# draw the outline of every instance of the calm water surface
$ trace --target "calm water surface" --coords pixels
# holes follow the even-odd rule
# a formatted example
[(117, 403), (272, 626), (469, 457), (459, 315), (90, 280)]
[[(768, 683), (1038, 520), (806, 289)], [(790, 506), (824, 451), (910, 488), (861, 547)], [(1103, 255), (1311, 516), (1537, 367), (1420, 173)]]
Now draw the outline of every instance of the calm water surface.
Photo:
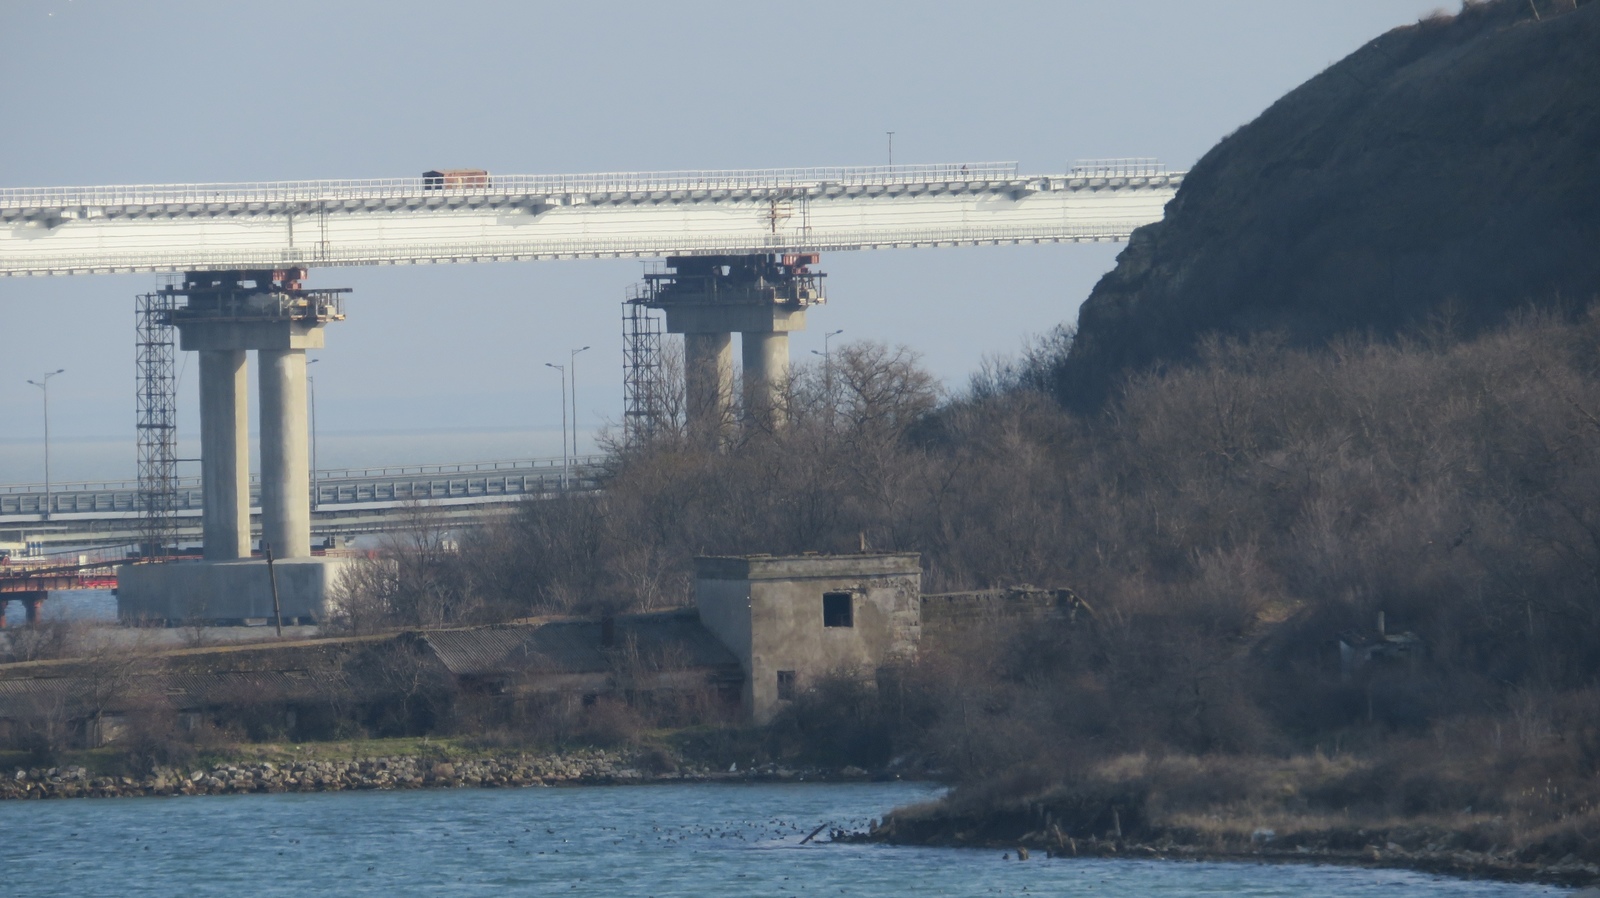
[(1562, 889), (1452, 880), (1413, 873), (1327, 867), (1094, 860), (1005, 862), (997, 851), (799, 844), (820, 823), (856, 829), (889, 808), (934, 796), (937, 790), (924, 785), (702, 785), (429, 791), (84, 800), (0, 803), (0, 829), (8, 841), (0, 866), (0, 895), (235, 896), (493, 895), (648, 896), (1144, 896), (1293, 896), (1299, 898), (1412, 895), (1488, 898), (1564, 894)]

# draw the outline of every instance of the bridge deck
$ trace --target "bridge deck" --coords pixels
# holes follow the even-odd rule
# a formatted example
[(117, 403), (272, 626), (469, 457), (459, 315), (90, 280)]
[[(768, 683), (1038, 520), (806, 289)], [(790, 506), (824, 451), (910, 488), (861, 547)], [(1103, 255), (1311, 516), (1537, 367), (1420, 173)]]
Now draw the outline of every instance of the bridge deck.
[(419, 178), (368, 180), (0, 189), (0, 275), (27, 275), (516, 260), (562, 258), (849, 250), (870, 248), (1126, 239), (1134, 228), (1159, 219), (1183, 178), (1147, 159), (1084, 163), (1065, 174), (1023, 175), (1012, 162), (752, 171), (493, 176), (479, 185), (442, 187)]

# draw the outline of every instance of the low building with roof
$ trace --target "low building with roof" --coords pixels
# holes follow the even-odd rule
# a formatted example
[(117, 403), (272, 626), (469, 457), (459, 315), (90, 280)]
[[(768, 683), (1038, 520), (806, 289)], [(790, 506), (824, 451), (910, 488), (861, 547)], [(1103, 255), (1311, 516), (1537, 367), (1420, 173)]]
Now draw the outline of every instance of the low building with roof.
[(320, 739), (352, 721), (377, 734), (423, 733), (573, 714), (603, 701), (657, 709), (685, 708), (684, 718), (766, 722), (824, 677), (843, 674), (873, 680), (886, 666), (914, 658), (925, 639), (944, 644), (994, 619), (1027, 621), (1094, 613), (1071, 590), (1011, 589), (923, 596), (919, 556), (911, 553), (713, 556), (697, 558), (694, 607), (587, 619), (557, 619), (281, 643), (194, 648), (132, 657), (0, 665), (0, 740), (32, 727), (71, 728), (80, 743), (95, 744), (117, 737), (124, 716), (144, 710), (175, 715), (187, 727), (206, 722), (243, 729), (253, 738)]

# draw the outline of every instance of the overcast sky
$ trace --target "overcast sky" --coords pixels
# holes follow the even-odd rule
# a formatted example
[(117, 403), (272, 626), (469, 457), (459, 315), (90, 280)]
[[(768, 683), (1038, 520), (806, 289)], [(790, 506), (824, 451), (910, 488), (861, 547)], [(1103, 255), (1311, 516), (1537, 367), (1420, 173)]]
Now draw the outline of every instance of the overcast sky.
[[(892, 129), (895, 162), (1017, 161), (1027, 173), (1059, 172), (1074, 158), (1151, 155), (1180, 170), (1275, 99), (1379, 33), (1439, 8), (1439, 0), (1040, 2), (585, 3), (243, 2), (0, 0), (0, 186), (412, 176), (433, 167), (482, 167), (501, 174), (882, 164)], [(331, 326), (314, 372), (323, 467), (559, 454), (561, 403), (556, 373), (544, 367), (580, 345), (578, 423), (585, 433), (621, 416), (619, 301), (642, 269), (637, 259), (315, 270), (311, 285), (353, 287), (348, 321)], [(1096, 279), (1112, 266), (1120, 245), (1071, 245), (866, 252), (825, 255), (830, 301), (791, 342), (795, 360), (807, 359), (826, 331), (911, 345), (946, 384), (958, 389), (985, 355), (1014, 353), (1026, 337), (1071, 319)], [(0, 280), (0, 484), (42, 479), (42, 396), (26, 380), (65, 367), (50, 385), (53, 474), (56, 480), (133, 476), (133, 296), (158, 284), (153, 274)], [(183, 366), (180, 425), (193, 455), (195, 362)]]

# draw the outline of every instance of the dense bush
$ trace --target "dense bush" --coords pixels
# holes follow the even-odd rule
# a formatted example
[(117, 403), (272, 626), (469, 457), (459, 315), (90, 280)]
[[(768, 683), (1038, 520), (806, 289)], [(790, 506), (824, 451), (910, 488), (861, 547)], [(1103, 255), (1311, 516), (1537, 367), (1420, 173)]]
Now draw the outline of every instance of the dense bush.
[[(796, 370), (782, 428), (745, 428), (720, 452), (697, 447), (673, 427), (648, 445), (620, 448), (601, 494), (526, 503), (508, 523), (467, 538), (440, 583), (456, 607), (501, 616), (651, 609), (688, 602), (695, 554), (873, 550), (920, 551), (929, 592), (1031, 583), (1072, 587), (1088, 604), (1075, 619), (1017, 628), (1000, 624), (967, 634), (959, 646), (926, 645), (919, 661), (880, 678), (877, 692), (840, 680), (800, 702), (771, 735), (770, 748), (837, 762), (919, 764), (971, 783), (1070, 782), (1102, 759), (1147, 752), (1200, 756), (1359, 755), (1369, 763), (1342, 779), (1324, 777), (1301, 798), (1311, 806), (1409, 814), (1452, 807), (1521, 808), (1539, 776), (1593, 782), (1600, 735), (1574, 708), (1592, 705), (1600, 651), (1600, 315), (1528, 312), (1498, 331), (1460, 340), (1443, 319), (1400, 341), (1348, 339), (1314, 352), (1271, 337), (1207, 341), (1195, 363), (1130, 379), (1107, 411), (1086, 417), (1062, 409), (1039, 374), (1072, 339), (1060, 331), (1021, 361), (991, 363), (963, 395), (943, 397), (909, 351), (867, 342), (836, 350), (831, 370)], [(1414, 634), (1415, 651), (1355, 668), (1341, 661), (1339, 641), (1372, 642), (1381, 611), (1389, 634)], [(443, 607), (424, 595), (412, 607)]]
[[(966, 655), (932, 652), (897, 687), (916, 689), (915, 713), (897, 715), (894, 735), (862, 736), (864, 757), (915, 750), (939, 754), (937, 765), (974, 776), (1096, 752), (1159, 747), (1196, 752), (1325, 750), (1369, 744), (1373, 730), (1419, 737), (1447, 719), (1509, 713), (1515, 696), (1555, 696), (1592, 686), (1600, 669), (1600, 316), (1528, 313), (1498, 332), (1460, 342), (1441, 321), (1400, 342), (1346, 340), (1320, 352), (1291, 348), (1272, 338), (1207, 342), (1196, 364), (1132, 379), (1106, 413), (1077, 417), (1044, 395), (1033, 372), (1072, 338), (1058, 333), (1029, 361), (991, 364), (964, 396), (942, 397), (908, 351), (855, 343), (835, 352), (833, 371), (797, 370), (784, 428), (744, 431), (724, 452), (704, 451), (675, 436), (620, 452), (602, 495), (526, 504), (514, 521), (463, 545), (486, 605), (527, 613), (657, 607), (688, 602), (691, 557), (711, 553), (888, 550), (921, 551), (929, 591), (1033, 583), (1073, 586), (1093, 609), (1076, 623), (970, 639)], [(1380, 611), (1391, 633), (1413, 632), (1423, 646), (1419, 658), (1341, 672), (1340, 634), (1372, 634)]]

